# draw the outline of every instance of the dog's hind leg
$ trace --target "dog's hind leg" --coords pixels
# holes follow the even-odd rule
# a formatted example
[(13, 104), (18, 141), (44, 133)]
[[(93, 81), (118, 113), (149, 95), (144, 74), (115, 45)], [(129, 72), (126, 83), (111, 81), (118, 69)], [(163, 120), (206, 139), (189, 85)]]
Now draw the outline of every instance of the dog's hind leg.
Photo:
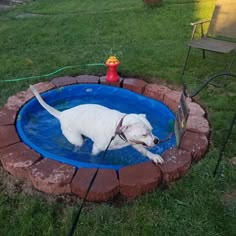
[(83, 145), (84, 140), (82, 135), (78, 134), (77, 134), (74, 132), (72, 132), (67, 130), (63, 130), (62, 128), (62, 132), (66, 139), (72, 144), (79, 148), (80, 147)]
[(102, 150), (98, 148), (95, 144), (93, 144), (92, 153), (92, 155), (98, 155)]

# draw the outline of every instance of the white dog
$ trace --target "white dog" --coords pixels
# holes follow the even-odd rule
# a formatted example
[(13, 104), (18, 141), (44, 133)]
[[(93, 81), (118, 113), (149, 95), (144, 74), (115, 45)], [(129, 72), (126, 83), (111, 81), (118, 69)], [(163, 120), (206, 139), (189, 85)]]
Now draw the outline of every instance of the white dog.
[(116, 110), (109, 109), (101, 105), (91, 104), (80, 105), (70, 109), (61, 112), (46, 104), (37, 91), (32, 85), (30, 87), (40, 104), (52, 115), (59, 120), (63, 134), (69, 142), (78, 147), (83, 146), (83, 136), (90, 138), (93, 142), (92, 154), (95, 155), (106, 149), (112, 137), (115, 135), (114, 139), (109, 146), (109, 150), (118, 149), (130, 145), (155, 163), (163, 164), (163, 159), (157, 154), (153, 154), (144, 147), (152, 147), (159, 142), (159, 139), (152, 134), (152, 128), (144, 114), (128, 114), (122, 113)]

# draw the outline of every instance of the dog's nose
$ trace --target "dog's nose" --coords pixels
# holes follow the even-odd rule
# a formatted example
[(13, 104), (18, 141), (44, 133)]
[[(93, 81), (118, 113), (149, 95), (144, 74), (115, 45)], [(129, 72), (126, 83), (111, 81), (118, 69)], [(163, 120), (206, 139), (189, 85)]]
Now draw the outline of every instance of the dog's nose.
[(154, 142), (154, 144), (158, 144), (160, 140), (159, 139), (155, 137)]

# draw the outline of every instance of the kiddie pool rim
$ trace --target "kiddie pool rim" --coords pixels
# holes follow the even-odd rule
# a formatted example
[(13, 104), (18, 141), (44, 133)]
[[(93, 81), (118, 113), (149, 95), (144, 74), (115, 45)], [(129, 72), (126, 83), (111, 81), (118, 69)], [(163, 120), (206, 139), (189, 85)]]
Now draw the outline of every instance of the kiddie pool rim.
[[(22, 120), (29, 108), (29, 106), (32, 107), (32, 103), (37, 102), (36, 98), (32, 98), (20, 108), (17, 116), (16, 123), (17, 132), (24, 143), (32, 149), (44, 157), (47, 157), (56, 161), (57, 161), (74, 166), (77, 168), (97, 168), (112, 169), (117, 171), (121, 168), (126, 167), (123, 165), (101, 164), (92, 163), (84, 162), (72, 159), (65, 158), (62, 156), (49, 151), (45, 150), (40, 147), (35, 143), (31, 141), (24, 131), (22, 127)], [(106, 93), (111, 94), (111, 91), (107, 88), (112, 86), (99, 87), (105, 85), (93, 84), (87, 85), (79, 84), (75, 84), (84, 86), (78, 89), (84, 90), (89, 89), (95, 90), (96, 93), (101, 90)], [(122, 96), (132, 95), (132, 97), (139, 96), (139, 94), (125, 89), (117, 88), (116, 91), (114, 91), (119, 93), (123, 92)], [(45, 96), (49, 99), (54, 97), (58, 92), (57, 88), (45, 92), (41, 94)], [(170, 116), (173, 120), (174, 113), (164, 104), (160, 102), (160, 109), (165, 109)], [(159, 102), (159, 101), (146, 97), (148, 102), (149, 98), (151, 102), (155, 101)], [(66, 89), (67, 86), (63, 86), (62, 89)], [(144, 162), (148, 162), (148, 158), (147, 160), (140, 162), (140, 163)], [(76, 90), (71, 86), (72, 91)], [(121, 91), (117, 90), (117, 89), (121, 89)], [(139, 99), (141, 98), (136, 97)], [(75, 85), (70, 85), (73, 86)]]

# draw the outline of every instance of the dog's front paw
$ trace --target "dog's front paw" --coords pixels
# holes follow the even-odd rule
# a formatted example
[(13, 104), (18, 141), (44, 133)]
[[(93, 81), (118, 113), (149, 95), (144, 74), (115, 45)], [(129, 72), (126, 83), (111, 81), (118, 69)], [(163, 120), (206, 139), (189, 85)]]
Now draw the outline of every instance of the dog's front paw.
[(161, 164), (161, 166), (164, 162), (164, 161), (160, 155), (156, 154), (150, 154), (152, 155), (148, 156), (150, 160), (152, 160), (157, 166), (157, 164)]

